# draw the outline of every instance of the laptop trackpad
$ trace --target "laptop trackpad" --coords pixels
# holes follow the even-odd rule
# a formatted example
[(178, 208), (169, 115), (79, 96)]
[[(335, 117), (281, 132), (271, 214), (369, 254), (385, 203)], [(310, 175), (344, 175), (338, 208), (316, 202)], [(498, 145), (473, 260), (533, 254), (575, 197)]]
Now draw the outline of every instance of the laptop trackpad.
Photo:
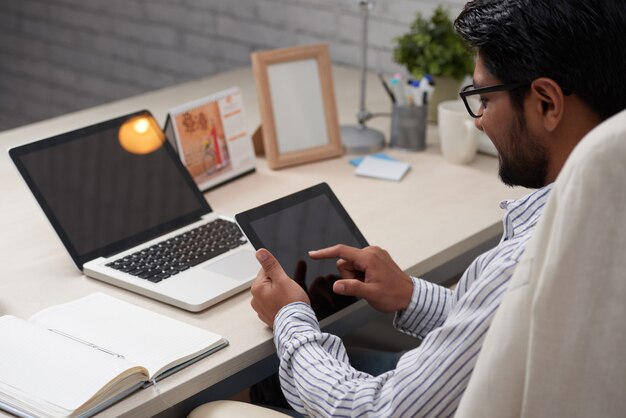
[(203, 268), (203, 269), (225, 276), (235, 279), (240, 281), (250, 279), (256, 275), (260, 268), (260, 266), (255, 257), (255, 252), (250, 250), (241, 250), (230, 255)]

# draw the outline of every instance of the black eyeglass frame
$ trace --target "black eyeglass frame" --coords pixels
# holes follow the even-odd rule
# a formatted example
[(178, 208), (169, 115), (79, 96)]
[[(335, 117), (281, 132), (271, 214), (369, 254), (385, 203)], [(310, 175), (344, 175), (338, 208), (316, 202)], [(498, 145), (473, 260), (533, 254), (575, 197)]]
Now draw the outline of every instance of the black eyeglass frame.
[[(467, 90), (473, 87), (473, 83), (462, 88), (459, 94), (469, 114), (474, 118), (478, 118), (482, 116), (482, 113), (479, 115), (474, 114), (469, 105), (467, 101), (467, 97), (472, 95), (483, 94), (494, 92), (503, 91), (509, 91), (517, 89), (532, 84), (529, 82), (516, 82), (512, 83), (507, 83), (491, 86), (471, 90)], [(481, 106), (482, 109), (482, 103)]]

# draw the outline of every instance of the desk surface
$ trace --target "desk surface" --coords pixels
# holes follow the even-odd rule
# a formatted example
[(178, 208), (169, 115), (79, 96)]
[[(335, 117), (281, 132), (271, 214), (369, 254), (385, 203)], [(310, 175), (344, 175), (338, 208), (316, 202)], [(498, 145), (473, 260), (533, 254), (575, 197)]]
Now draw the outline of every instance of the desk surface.
[[(416, 276), (432, 270), (501, 233), (499, 201), (524, 195), (526, 190), (506, 188), (497, 177), (497, 158), (479, 155), (471, 165), (457, 166), (443, 161), (437, 142), (436, 127), (429, 127), (427, 151), (416, 153), (386, 150), (393, 157), (410, 163), (412, 168), (400, 183), (356, 177), (347, 156), (276, 171), (269, 170), (263, 159), (257, 159), (257, 172), (205, 194), (214, 211), (233, 214), (323, 181), (328, 182), (369, 242), (387, 249), (402, 268)], [(5, 153), (0, 154), (0, 186), (2, 214), (0, 218), (0, 250), (3, 272), (0, 277), (0, 315), (12, 314), (26, 319), (43, 308), (75, 299), (97, 290), (223, 335), (230, 341), (230, 346), (161, 382), (160, 391), (166, 403), (175, 404), (238, 372), (273, 353), (272, 334), (258, 319), (249, 305), (250, 292), (243, 292), (201, 313), (192, 314), (86, 277), (76, 267)], [(260, 119), (251, 69), (242, 69), (93, 108), (0, 133), (0, 147), (4, 149), (144, 108), (150, 109), (162, 124), (167, 110), (177, 105), (236, 85), (242, 89), (249, 132), (258, 126)], [(358, 71), (335, 66), (333, 70), (340, 123), (353, 125), (358, 105)], [(139, 392), (104, 411), (100, 416), (149, 416), (164, 410), (166, 406), (151, 388)], [(391, 104), (374, 75), (368, 81), (368, 109), (373, 112), (387, 112)], [(369, 125), (389, 134), (389, 117), (373, 119)]]

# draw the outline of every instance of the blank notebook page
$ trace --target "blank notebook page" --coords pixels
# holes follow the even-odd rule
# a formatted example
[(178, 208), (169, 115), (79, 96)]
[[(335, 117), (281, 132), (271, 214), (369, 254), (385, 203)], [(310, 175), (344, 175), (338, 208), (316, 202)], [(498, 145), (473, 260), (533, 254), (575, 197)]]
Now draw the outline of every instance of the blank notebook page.
[(100, 293), (94, 293), (84, 298), (62, 305), (54, 306), (34, 315), (30, 320), (39, 326), (58, 330), (123, 356), (132, 363), (139, 364), (148, 370), (151, 378), (168, 369), (169, 364), (183, 358), (191, 358), (222, 341), (222, 337), (213, 333)]
[[(64, 337), (12, 316), (2, 316), (0, 320), (0, 332), (9, 344), (0, 344), (0, 392), (9, 394), (21, 392), (27, 398), (48, 400), (59, 415), (66, 415), (80, 406), (109, 381), (129, 368), (129, 363), (116, 357), (98, 351), (86, 345), (73, 342)], [(10, 387), (1, 382), (10, 382)], [(47, 410), (52, 406), (48, 403)]]

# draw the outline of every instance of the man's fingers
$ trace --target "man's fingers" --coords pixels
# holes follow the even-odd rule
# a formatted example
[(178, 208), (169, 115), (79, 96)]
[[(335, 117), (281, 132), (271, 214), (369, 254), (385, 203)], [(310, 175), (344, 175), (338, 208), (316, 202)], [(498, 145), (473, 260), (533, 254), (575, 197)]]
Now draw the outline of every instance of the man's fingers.
[(333, 285), (333, 290), (336, 294), (350, 296), (354, 296), (362, 298), (367, 299), (371, 292), (368, 286), (372, 286), (356, 279), (343, 279), (336, 281)]
[(350, 261), (354, 261), (360, 252), (361, 250), (357, 248), (340, 244), (334, 246), (312, 251), (309, 251), (309, 256), (314, 259), (341, 258)]
[(355, 270), (353, 263), (342, 259), (339, 259), (336, 263), (337, 269), (342, 279), (357, 279), (362, 278), (362, 272)]
[(273, 279), (277, 279), (281, 275), (286, 275), (282, 267), (276, 259), (267, 249), (261, 248), (256, 253), (256, 257), (258, 261), (261, 265), (261, 267), (266, 274)]
[(273, 329), (273, 324), (266, 315), (259, 313), (257, 313), (258, 318), (263, 322), (271, 329)]
[(266, 324), (271, 328), (273, 327), (268, 316), (267, 316), (259, 303), (255, 297), (253, 297), (250, 302), (251, 306), (256, 313), (260, 320)]

